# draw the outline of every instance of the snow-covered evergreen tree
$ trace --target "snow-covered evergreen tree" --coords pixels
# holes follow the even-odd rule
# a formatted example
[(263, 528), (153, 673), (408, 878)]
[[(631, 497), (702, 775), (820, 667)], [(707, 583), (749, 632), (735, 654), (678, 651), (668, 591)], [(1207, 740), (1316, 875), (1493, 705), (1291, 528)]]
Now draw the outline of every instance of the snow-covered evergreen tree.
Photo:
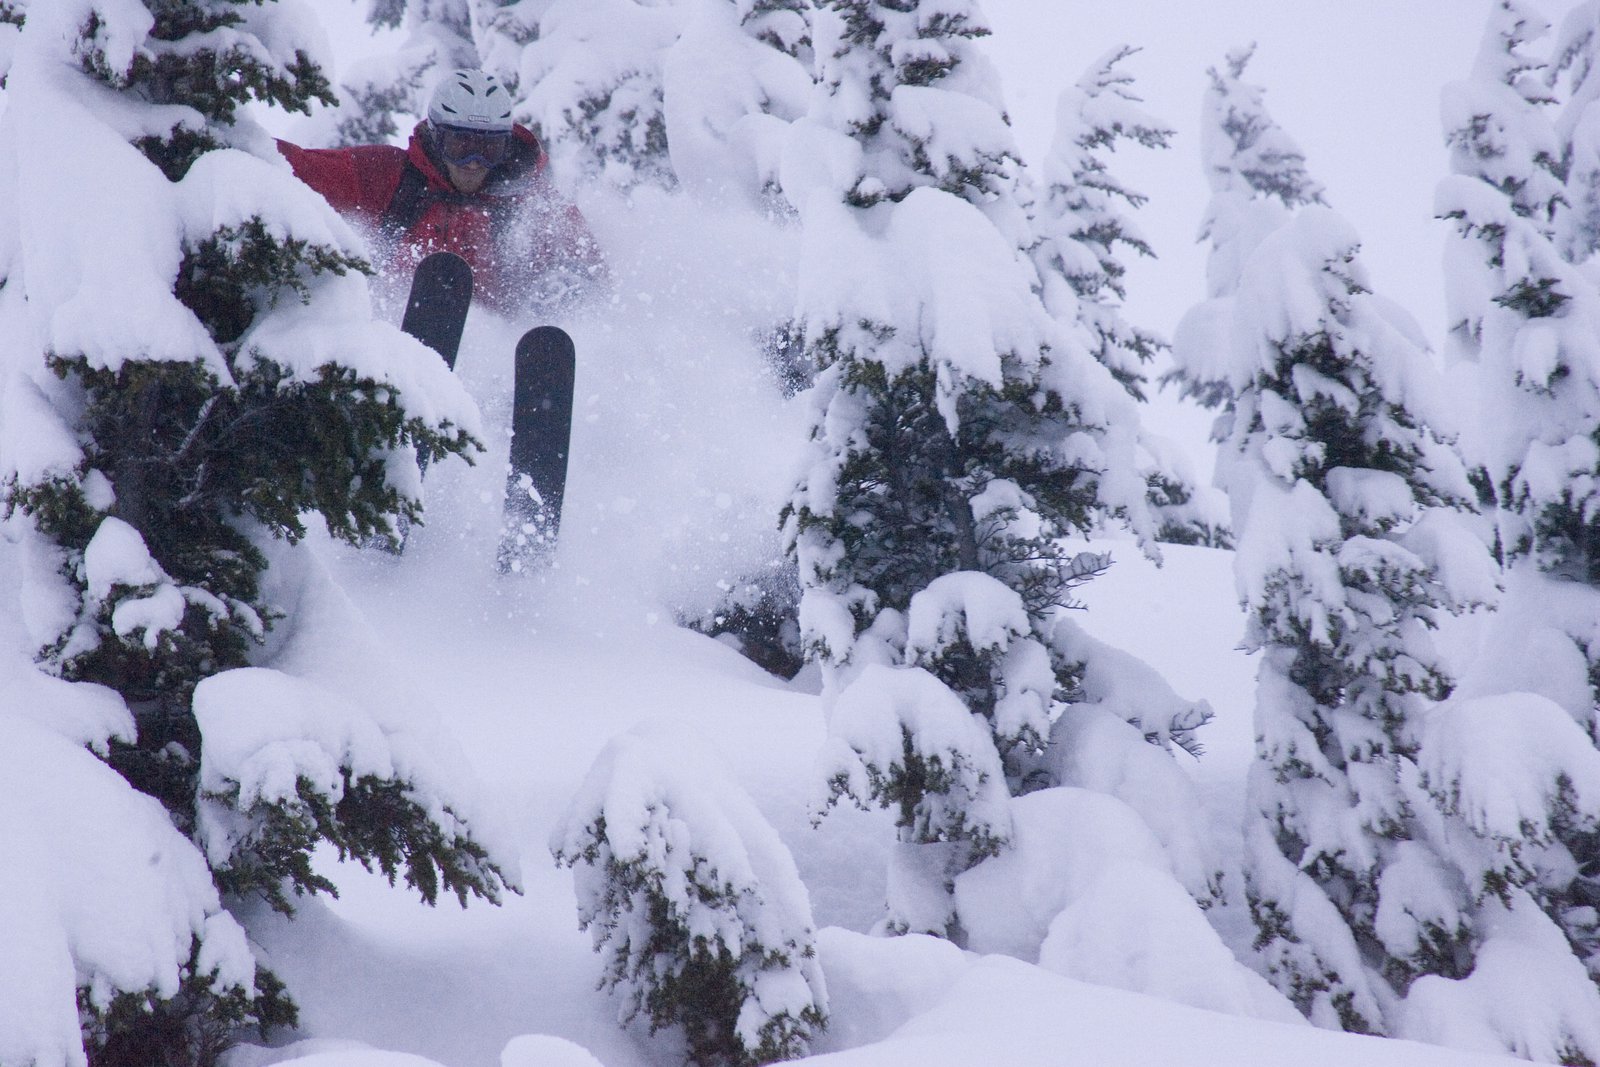
[(1548, 32), (1549, 23), (1522, 0), (1496, 0), (1470, 78), (1444, 88), (1443, 117), (1453, 176), (1442, 183), (1437, 195), (1437, 213), (1453, 222), (1457, 237), (1447, 249), (1447, 298), (1453, 357), (1470, 361), (1479, 359), (1484, 349), (1497, 347), (1495, 339), (1485, 339), (1486, 319), (1497, 307), (1520, 319), (1545, 319), (1562, 301), (1549, 292), (1558, 280), (1546, 258), (1553, 255), (1554, 218), (1565, 202), (1561, 150), (1547, 105), (1554, 103), (1541, 60), (1526, 53), (1530, 45)]
[(809, 68), (795, 54), (809, 50), (809, 4), (796, 0), (713, 0), (688, 6), (683, 33), (663, 59), (664, 124), (674, 173), (690, 193), (707, 198), (742, 196), (771, 210), (776, 206), (779, 162), (787, 126), (805, 112), (812, 84)]
[[(1493, 9), (1471, 77), (1446, 89), (1444, 114), (1454, 173), (1438, 187), (1437, 208), (1457, 229), (1446, 260), (1457, 372), (1472, 379), (1478, 400), (1463, 437), (1479, 476), (1479, 493), (1496, 508), (1496, 545), (1508, 567), (1507, 598), (1489, 643), (1514, 644), (1524, 632), (1539, 633), (1544, 657), (1563, 652), (1584, 666), (1557, 671), (1571, 682), (1518, 677), (1480, 680), (1475, 701), (1462, 703), (1448, 720), (1464, 731), (1427, 767), (1429, 789), (1446, 818), (1466, 821), (1469, 881), (1482, 884), (1523, 927), (1550, 927), (1538, 940), (1539, 978), (1562, 1003), (1592, 1004), (1600, 974), (1600, 873), (1591, 862), (1600, 814), (1585, 783), (1600, 723), (1600, 633), (1596, 626), (1600, 564), (1595, 516), (1600, 459), (1600, 297), (1583, 266), (1593, 256), (1591, 112), (1593, 8), (1583, 4), (1568, 23), (1557, 58), (1572, 75), (1566, 109), (1557, 125), (1551, 79), (1530, 51), (1549, 27), (1534, 8), (1514, 0), (1501, 0)], [(1533, 1043), (1600, 1060), (1596, 1030), (1550, 1014), (1529, 1019), (1504, 1011), (1495, 1038), (1514, 1051)], [(1486, 735), (1495, 737), (1510, 779), (1524, 781), (1523, 834), (1515, 840), (1502, 821), (1477, 808), (1487, 768), (1467, 757)], [(1557, 696), (1575, 730), (1550, 717), (1554, 706), (1508, 688), (1507, 681)], [(1591, 979), (1579, 1002), (1561, 969), (1578, 962)], [(1586, 734), (1590, 751), (1551, 755)], [(1445, 1011), (1460, 990), (1434, 989)], [(1488, 989), (1500, 978), (1471, 976)]]
[[(845, 797), (897, 811), (902, 845), (891, 880), (889, 927), (957, 934), (948, 889), (953, 876), (1006, 844), (1009, 815), (992, 800), (1024, 785), (1049, 733), (1057, 686), (1070, 688), (1074, 666), (1051, 659), (1050, 630), (1072, 587), (1104, 569), (1107, 559), (1087, 553), (1074, 557), (1060, 539), (1116, 515), (1147, 536), (1153, 531), (1136, 462), (1137, 420), (1131, 399), (1094, 355), (1091, 331), (1051, 315), (1041, 302), (1017, 185), (1015, 152), (993, 77), (972, 43), (986, 31), (975, 4), (835, 1), (819, 6), (815, 32), (820, 82), (813, 110), (794, 130), (781, 180), (805, 227), (799, 316), (809, 356), (820, 371), (810, 396), (813, 423), (810, 467), (783, 517), (802, 574), (802, 633), (842, 708), (826, 772), (835, 799)], [(934, 714), (929, 689), (948, 693), (938, 705), (966, 709), (982, 729), (958, 728), (952, 714)], [(862, 675), (875, 664), (903, 669)]]
[[(160, 802), (176, 829), (203, 846), (218, 889), (260, 895), (287, 911), (288, 895), (330, 888), (309, 866), (318, 842), (407, 879), (431, 901), (440, 889), (495, 897), (501, 874), (434, 792), (421, 789), (410, 766), (345, 736), (325, 773), (311, 773), (303, 743), (285, 781), (252, 788), (216, 742), (251, 726), (265, 744), (305, 727), (303, 698), (272, 705), (258, 684), (234, 685), (225, 718), (207, 727), (199, 693), (246, 668), (285, 609), (267, 591), (268, 557), (307, 535), (309, 512), (333, 535), (354, 541), (391, 534), (400, 519), (420, 519), (416, 454), (439, 458), (473, 448), (471, 401), (426, 349), (371, 318), (358, 240), (288, 173), (268, 137), (240, 115), (250, 100), (301, 110), (330, 91), (307, 41), (307, 13), (289, 4), (172, 0), (30, 7), (13, 68), (0, 144), (1, 328), (7, 338), (1, 449), (6, 509), (31, 558), (25, 600), (43, 671), (124, 702), (130, 718), (89, 740), (133, 789)], [(218, 956), (198, 940), (179, 987), (166, 980), (133, 989), (106, 975), (81, 991), (85, 1038), (95, 1063), (208, 1062), (240, 1025), (286, 1021), (287, 1005), (271, 976), (209, 969)]]
[(1312, 206), (1260, 243), (1241, 272), (1234, 307), (1232, 373), (1225, 383), (1235, 400), (1231, 494), (1240, 541), (1235, 568), (1250, 618), (1245, 647), (1261, 652), (1256, 711), (1257, 761), (1251, 772), (1246, 887), (1261, 950), (1280, 988), (1319, 1025), (1383, 1033), (1391, 994), (1378, 986), (1436, 966), (1445, 947), (1420, 935), (1403, 954), (1394, 945), (1395, 922), (1379, 915), (1410, 906), (1411, 880), (1391, 874), (1417, 845), (1402, 769), (1415, 754), (1419, 720), (1429, 703), (1448, 697), (1453, 682), (1428, 636), (1442, 614), (1468, 608), (1482, 593), (1482, 580), (1467, 584), (1442, 568), (1458, 559), (1466, 533), (1453, 534), (1446, 514), (1467, 507), (1471, 492), (1462, 467), (1435, 428), (1440, 414), (1421, 337), (1407, 317), (1371, 293), (1357, 258), (1358, 238), (1331, 210)]
[(852, 207), (902, 201), (914, 188), (936, 188), (977, 204), (993, 193), (1011, 202), (1016, 157), (993, 73), (977, 53), (972, 43), (989, 32), (974, 2), (932, 5), (874, 0), (826, 0), (818, 6), (817, 71), (825, 92), (814, 114), (831, 128), (851, 135), (867, 158), (847, 196)]
[[(1433, 434), (1449, 422), (1418, 364), (1418, 335), (1366, 291), (1353, 260), (1354, 237), (1313, 206), (1286, 224), (1285, 202), (1260, 210), (1214, 249), (1213, 299), (1184, 320), (1177, 351), (1187, 368), (1227, 369), (1215, 357), (1231, 352), (1237, 375), (1199, 374), (1233, 410), (1218, 425), (1232, 433), (1219, 460), (1239, 522), (1241, 584), (1252, 610), (1251, 642), (1265, 652), (1257, 710), (1261, 748), (1249, 789), (1262, 818), (1250, 831), (1246, 879), (1263, 949), (1279, 983), (1316, 1022), (1478, 1047), (1486, 1043), (1549, 1062), (1588, 1062), (1593, 1056), (1593, 988), (1573, 980), (1577, 961), (1559, 934), (1586, 955), (1580, 856), (1594, 824), (1584, 807), (1594, 762), (1550, 740), (1559, 727), (1533, 697), (1460, 699), (1433, 710), (1450, 681), (1419, 637), (1437, 614), (1496, 595), (1483, 554), (1437, 506), (1465, 503), (1467, 484)], [(1475, 263), (1454, 265), (1451, 292), (1458, 353), (1482, 361), (1485, 383), (1519, 377), (1491, 369), (1506, 346), (1505, 317), (1568, 274), (1545, 239), (1560, 199), (1552, 137), (1539, 125), (1536, 68), (1519, 53), (1534, 26), (1515, 4), (1498, 4), (1479, 64), (1479, 84), (1451, 87), (1445, 104), (1458, 166), (1475, 180), (1452, 179), (1440, 191), (1441, 213), (1456, 218)], [(1481, 391), (1484, 407), (1468, 421), (1473, 459), (1501, 454), (1512, 423), (1503, 387)], [(1489, 789), (1521, 796), (1515, 816), (1486, 801)], [(1340, 381), (1326, 356), (1362, 356)], [(1522, 284), (1496, 271), (1509, 265), (1534, 271)], [(1522, 354), (1560, 352), (1553, 347), (1523, 346)]]
[[(1138, 51), (1125, 45), (1100, 57), (1074, 86), (1063, 93), (1057, 105), (1055, 138), (1043, 168), (1042, 189), (1031, 211), (1037, 242), (1032, 253), (1040, 269), (1046, 305), (1052, 309), (1065, 302), (1064, 313), (1082, 315), (1099, 339), (1095, 354), (1134, 397), (1145, 399), (1146, 367), (1167, 345), (1159, 336), (1125, 321), (1121, 305), (1126, 298), (1124, 254), (1155, 255), (1131, 214), (1149, 199), (1114, 176), (1107, 158), (1124, 140), (1148, 148), (1166, 148), (1173, 133), (1144, 111), (1132, 89), (1133, 77), (1121, 65)], [(1077, 299), (1064, 302), (1052, 289), (1064, 282)]]
[[(1247, 256), (1249, 245), (1237, 243), (1242, 235), (1236, 219), (1256, 212), (1250, 205), (1266, 199), (1288, 209), (1322, 202), (1322, 187), (1306, 170), (1304, 152), (1265, 109), (1264, 89), (1241, 80), (1255, 51), (1253, 46), (1230, 53), (1226, 58), (1226, 72), (1210, 69), (1202, 127), (1202, 151), (1212, 192), (1200, 236), (1218, 251), (1231, 245)], [(1226, 259), (1207, 275), (1213, 289), (1220, 289), (1230, 281)], [(1265, 218), (1282, 217), (1269, 208)], [(1242, 260), (1234, 259), (1234, 269), (1242, 268)]]
[[(1499, 505), (1499, 546), (1510, 561), (1530, 556), (1544, 570), (1591, 584), (1600, 579), (1600, 563), (1590, 528), (1595, 475), (1600, 472), (1596, 435), (1600, 422), (1600, 351), (1593, 341), (1600, 308), (1592, 283), (1561, 254), (1557, 222), (1567, 204), (1561, 179), (1561, 142), (1543, 105), (1551, 102), (1538, 62), (1524, 52), (1549, 26), (1524, 4), (1506, 0), (1496, 4), (1472, 78), (1446, 89), (1445, 118), (1454, 174), (1439, 185), (1438, 210), (1457, 230), (1447, 261), (1454, 354), (1476, 374), (1479, 406), (1465, 439), (1470, 458), (1482, 471), (1482, 493)], [(1582, 256), (1581, 240), (1571, 249)]]
[(676, 5), (643, 3), (638, 0), (556, 0), (538, 10), (530, 33), (528, 17), (490, 23), (479, 46), (489, 70), (514, 69), (518, 114), (534, 123), (564, 177), (575, 182), (600, 179), (623, 192), (642, 185), (671, 189), (678, 184), (669, 149), (663, 82), (664, 55), (682, 33), (686, 10)]
[(1576, 5), (1562, 23), (1548, 77), (1553, 88), (1565, 88), (1556, 124), (1565, 189), (1562, 203), (1557, 206), (1556, 221), (1558, 245), (1567, 261), (1581, 264), (1591, 259), (1600, 248), (1600, 107), (1595, 106), (1600, 99), (1600, 3), (1586, 2)]
[(575, 868), (580, 922), (606, 960), (602, 984), (622, 996), (621, 1021), (645, 1017), (652, 1033), (667, 1027), (682, 1028), (692, 1064), (758, 1065), (802, 1056), (827, 1019), (827, 995), (815, 949), (810, 904), (787, 849), (741, 789), (716, 770), (712, 761), (665, 731), (645, 729), (615, 739), (599, 757), (549, 843), (559, 863)]
[(1452, 312), (1460, 354), (1479, 363), (1481, 404), (1496, 411), (1495, 419), (1474, 419), (1474, 458), (1485, 466), (1486, 487), (1501, 506), (1503, 548), (1512, 559), (1531, 555), (1544, 570), (1600, 585), (1600, 555), (1591, 529), (1600, 427), (1600, 352), (1592, 338), (1600, 308), (1592, 280), (1576, 267), (1593, 254), (1585, 186), (1596, 181), (1585, 132), (1593, 122), (1592, 33), (1599, 10), (1584, 4), (1568, 24), (1563, 56), (1575, 77), (1559, 131), (1544, 105), (1552, 103), (1538, 63), (1522, 51), (1549, 27), (1535, 12), (1508, 0), (1498, 4), (1471, 80), (1449, 87), (1445, 114), (1455, 176), (1442, 183), (1437, 197), (1441, 214), (1455, 223), (1457, 238), (1451, 250)]
[(409, 132), (410, 124), (426, 115), (427, 94), (442, 72), (458, 68), (477, 68), (480, 64), (475, 42), (469, 0), (376, 0), (369, 9), (368, 21), (373, 27), (404, 30), (406, 38), (398, 52), (363, 59), (351, 67), (339, 86), (341, 108), (336, 141), (343, 145), (392, 143)]
[(1190, 311), (1180, 323), (1174, 342), (1175, 369), (1169, 378), (1181, 385), (1184, 395), (1195, 396), (1208, 407), (1224, 408), (1212, 438), (1220, 442), (1228, 437), (1228, 367), (1211, 365), (1208, 358), (1224, 351), (1214, 342), (1215, 324), (1229, 316), (1228, 299), (1235, 290), (1244, 264), (1260, 240), (1286, 222), (1296, 208), (1323, 202), (1321, 187), (1306, 170), (1304, 154), (1290, 135), (1279, 126), (1266, 109), (1264, 88), (1242, 81), (1255, 46), (1229, 53), (1225, 70), (1211, 69), (1202, 115), (1201, 148), (1204, 168), (1211, 193), (1200, 230), (1200, 239), (1210, 244), (1207, 267), (1207, 300)]
[[(1172, 132), (1144, 111), (1132, 89), (1133, 78), (1121, 65), (1138, 51), (1125, 45), (1102, 56), (1058, 102), (1054, 143), (1042, 169), (1041, 186), (1028, 208), (1035, 237), (1032, 249), (1046, 307), (1069, 324), (1080, 319), (1096, 337), (1095, 355), (1135, 399), (1146, 400), (1146, 366), (1170, 347), (1161, 336), (1126, 321), (1122, 305), (1126, 298), (1124, 254), (1155, 255), (1132, 216), (1148, 199), (1116, 177), (1107, 158), (1125, 140), (1147, 148), (1166, 148)], [(1227, 546), (1231, 539), (1209, 500), (1199, 491), (1176, 449), (1146, 430), (1145, 443), (1152, 505), (1160, 521), (1158, 540)]]

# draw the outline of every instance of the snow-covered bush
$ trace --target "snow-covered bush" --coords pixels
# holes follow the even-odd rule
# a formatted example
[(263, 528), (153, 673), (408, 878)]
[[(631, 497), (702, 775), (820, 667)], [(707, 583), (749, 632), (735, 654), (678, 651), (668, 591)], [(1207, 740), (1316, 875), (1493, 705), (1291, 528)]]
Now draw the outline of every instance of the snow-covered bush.
[(882, 807), (894, 812), (901, 832), (892, 863), (885, 930), (952, 936), (959, 934), (954, 904), (947, 891), (956, 875), (1009, 844), (1010, 825), (1004, 772), (990, 736), (959, 697), (926, 670), (871, 665), (843, 692), (834, 709), (822, 769), (827, 788), (826, 807), (846, 798), (863, 808)]
[(731, 0), (739, 17), (740, 24), (750, 36), (802, 62), (809, 62), (812, 42), (810, 23), (810, 15), (813, 8), (813, 0)]
[(1264, 980), (1234, 959), (1168, 863), (1168, 850), (1131, 808), (1106, 795), (1079, 788), (1050, 788), (1010, 801), (1015, 846), (958, 876), (954, 894), (961, 914), (969, 917), (969, 948), (980, 953), (1006, 953), (1083, 981), (1125, 989), (1234, 1014), (1301, 1022), (1293, 1007)]
[(764, 670), (783, 678), (792, 678), (803, 668), (805, 661), (798, 619), (800, 592), (798, 580), (791, 560), (780, 557), (738, 578), (719, 582), (720, 595), (712, 606), (700, 614), (679, 616), (684, 625), (725, 642)]
[[(202, 807), (251, 803), (203, 782), (207, 736), (190, 700), (211, 676), (249, 665), (286, 609), (266, 589), (274, 543), (300, 541), (311, 521), (352, 542), (393, 533), (398, 521), (420, 519), (416, 457), (461, 454), (472, 448), (476, 413), (464, 392), (427, 349), (371, 318), (359, 240), (290, 175), (265, 134), (241, 115), (252, 100), (298, 110), (329, 96), (307, 12), (292, 5), (176, 0), (154, 4), (53, 4), (31, 9), (17, 46), (1, 133), (0, 328), (6, 337), (0, 461), (6, 508), (30, 562), (24, 598), (41, 669), (68, 682), (102, 685), (126, 702), (132, 723), (107, 736), (100, 754), (133, 790), (159, 801), (181, 834), (203, 838)], [(207, 853), (219, 889), (259, 891), (286, 908), (284, 892), (326, 888), (309, 870), (310, 849), (329, 838), (363, 859), (404, 867), (425, 895), (436, 870), (445, 888), (495, 895), (500, 875), (469, 837), (409, 799), (410, 780), (387, 774), (364, 784), (358, 774), (347, 792), (339, 780), (306, 787), (299, 800), (328, 809), (311, 825), (288, 806), (240, 812), (284, 832), (237, 839), (233, 850)], [(237, 1024), (250, 1021), (249, 983), (209, 986), (199, 963), (182, 987), (103, 981), (84, 1002), (85, 1037), (95, 1062), (207, 1062)], [(275, 995), (260, 1008), (282, 1022)]]
[(666, 1027), (681, 1028), (695, 1064), (758, 1065), (805, 1055), (810, 1039), (826, 1025), (827, 995), (816, 953), (809, 901), (788, 851), (745, 794), (708, 759), (664, 730), (641, 729), (613, 740), (598, 758), (549, 843), (559, 863), (575, 868), (580, 925), (591, 932), (596, 950), (606, 956), (601, 983), (622, 997), (622, 1021), (644, 1016), (653, 1032)]
[[(1056, 616), (1050, 636), (1050, 646), (1056, 661), (1074, 665), (1075, 688), (1062, 695), (1068, 707), (1082, 708), (1091, 707), (1113, 715), (1135, 729), (1144, 740), (1169, 753), (1178, 748), (1196, 757), (1203, 751), (1197, 732), (1213, 718), (1212, 709), (1206, 701), (1192, 701), (1178, 696), (1153, 668), (1131, 655), (1090, 636), (1066, 614)], [(1054, 745), (1053, 758), (1080, 761), (1085, 757)], [(1051, 730), (1075, 729), (1068, 715), (1057, 718)]]
[(1092, 790), (1116, 798), (1135, 810), (1166, 850), (1170, 866), (1195, 899), (1208, 904), (1220, 895), (1220, 877), (1200, 815), (1201, 806), (1193, 784), (1173, 754), (1179, 748), (1198, 758), (1202, 751), (1197, 732), (1214, 717), (1208, 702), (1183, 699), (1149, 665), (1084, 633), (1070, 618), (1058, 618), (1051, 642), (1059, 658), (1082, 665), (1079, 686), (1069, 694), (1051, 728), (1047, 749), (1032, 781)]

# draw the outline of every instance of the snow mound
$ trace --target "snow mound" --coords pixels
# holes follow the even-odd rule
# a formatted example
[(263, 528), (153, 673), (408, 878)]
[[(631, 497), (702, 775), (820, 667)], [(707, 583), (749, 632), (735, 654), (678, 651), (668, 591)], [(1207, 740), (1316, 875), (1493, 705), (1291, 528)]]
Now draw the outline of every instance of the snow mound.
[(1097, 1067), (1213, 1067), (1217, 1064), (1293, 1064), (1299, 1067), (1507, 1067), (1524, 1061), (1411, 1043), (1262, 1022), (1247, 1025), (1229, 1016), (1062, 978), (1012, 959), (992, 955), (976, 962), (952, 982), (937, 1003), (879, 1043), (807, 1060), (817, 1067), (970, 1067), (974, 1064), (1093, 1064)]
[[(1430, 974), (1415, 981), (1406, 999), (1396, 1032), (1402, 1037), (1473, 1051), (1494, 1052), (1508, 1050), (1525, 1059), (1543, 1063), (1574, 1062), (1568, 1057), (1573, 1048), (1594, 1048), (1600, 1039), (1600, 996), (1581, 962), (1573, 956), (1561, 931), (1524, 892), (1515, 891), (1509, 907), (1492, 903), (1485, 924), (1488, 933), (1478, 951), (1472, 975), (1458, 981)], [(1567, 1043), (1558, 1047), (1552, 1036), (1565, 1035)]]
[(1012, 800), (1013, 847), (955, 878), (955, 897), (971, 951), (1009, 955), (1074, 978), (1238, 1015), (1302, 1023), (1292, 1006), (1234, 958), (1175, 875), (1161, 843), (1132, 809), (1113, 797), (1075, 788), (1054, 788)]
[(828, 926), (817, 933), (818, 950), (830, 991), (832, 1008), (827, 1032), (813, 1045), (819, 1053), (859, 1047), (885, 1039), (911, 1019), (935, 1007), (955, 981), (976, 959), (945, 939), (913, 933), (896, 937), (878, 937)]
[(581, 1046), (562, 1038), (545, 1035), (525, 1035), (512, 1039), (502, 1052), (501, 1067), (602, 1067), (599, 1060)]

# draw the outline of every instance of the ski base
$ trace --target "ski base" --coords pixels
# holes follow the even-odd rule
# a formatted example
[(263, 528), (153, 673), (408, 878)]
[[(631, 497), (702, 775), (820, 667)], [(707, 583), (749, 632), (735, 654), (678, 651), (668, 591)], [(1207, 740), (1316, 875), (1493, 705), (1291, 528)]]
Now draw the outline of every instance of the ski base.
[(575, 350), (571, 338), (558, 327), (541, 326), (524, 333), (516, 348), (511, 442), (501, 536), (496, 559), (497, 570), (504, 574), (526, 574), (547, 570), (553, 563), (558, 542), (567, 473), (575, 373)]
[(470, 267), (461, 257), (449, 252), (436, 252), (424, 258), (415, 271), (401, 325), (402, 330), (434, 350), (453, 371), (473, 291), (473, 279)]
[[(402, 331), (434, 350), (450, 369), (454, 369), (473, 291), (473, 279), (470, 267), (461, 257), (449, 252), (438, 252), (425, 257), (415, 270), (401, 325)], [(376, 537), (370, 543), (392, 554), (401, 554), (410, 536), (411, 523), (402, 517), (398, 520), (394, 537)], [(428, 467), (427, 458), (418, 457), (419, 472), (425, 476)]]

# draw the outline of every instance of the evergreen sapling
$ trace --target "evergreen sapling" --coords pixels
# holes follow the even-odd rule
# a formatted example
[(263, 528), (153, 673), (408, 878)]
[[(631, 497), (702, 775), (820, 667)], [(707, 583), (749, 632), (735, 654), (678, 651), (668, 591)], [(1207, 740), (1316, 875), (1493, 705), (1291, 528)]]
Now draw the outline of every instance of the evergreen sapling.
[(581, 925), (607, 960), (600, 984), (622, 997), (621, 1021), (644, 1017), (652, 1034), (670, 1026), (683, 1034), (690, 1063), (747, 1067), (800, 1057), (827, 1022), (827, 997), (816, 951), (809, 903), (788, 851), (745, 794), (699, 752), (660, 730), (639, 730), (612, 741), (597, 760), (550, 842), (559, 863), (575, 868)]

